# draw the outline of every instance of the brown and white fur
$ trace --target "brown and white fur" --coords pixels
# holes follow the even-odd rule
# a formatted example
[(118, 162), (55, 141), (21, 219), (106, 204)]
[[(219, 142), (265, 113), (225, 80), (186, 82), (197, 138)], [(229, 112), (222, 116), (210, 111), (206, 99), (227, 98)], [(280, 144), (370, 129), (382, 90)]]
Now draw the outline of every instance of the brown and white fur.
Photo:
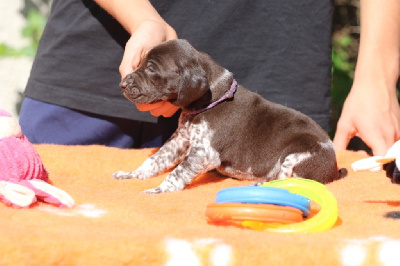
[(233, 75), (218, 64), (206, 54), (196, 50), (186, 40), (173, 40), (161, 44), (151, 49), (138, 68), (124, 79), (120, 85), (126, 98), (135, 103), (153, 103), (161, 101), (168, 101), (182, 109), (179, 125), (172, 137), (153, 155), (146, 160), (139, 168), (132, 172), (119, 171), (112, 175), (117, 179), (147, 179), (175, 167), (162, 183), (156, 188), (144, 191), (148, 193), (156, 193), (181, 190), (191, 183), (193, 179), (205, 172), (215, 169), (227, 176), (261, 182), (292, 177), (303, 177), (326, 183), (339, 179), (341, 175), (338, 169), (333, 145), (327, 134), (309, 117), (295, 110), (268, 101), (239, 85), (233, 98), (224, 101), (212, 108), (195, 115), (188, 113), (202, 108), (219, 99), (229, 90), (233, 81)]

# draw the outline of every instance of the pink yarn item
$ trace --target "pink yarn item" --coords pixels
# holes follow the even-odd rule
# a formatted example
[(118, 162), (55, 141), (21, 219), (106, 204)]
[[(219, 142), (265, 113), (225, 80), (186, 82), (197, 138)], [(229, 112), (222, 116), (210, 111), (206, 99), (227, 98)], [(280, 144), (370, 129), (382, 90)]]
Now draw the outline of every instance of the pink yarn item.
[(0, 139), (0, 179), (5, 181), (18, 182), (22, 180), (40, 179), (46, 181), (48, 180), (48, 173), (43, 165), (39, 155), (25, 136), (17, 137), (14, 136)]
[(6, 111), (0, 109), (0, 186), (0, 201), (15, 208), (26, 208), (30, 206), (35, 202), (39, 200), (52, 204), (61, 208), (73, 207), (75, 204), (74, 200), (65, 192), (47, 183), (49, 178), (46, 170), (39, 155), (27, 138), (22, 134), (21, 129), (17, 122), (11, 118), (13, 116)]
[(11, 117), (12, 117), (12, 115), (6, 111), (2, 109), (0, 109), (0, 116)]
[[(64, 208), (69, 207), (65, 205), (60, 201), (61, 200), (53, 196), (47, 192), (33, 185), (28, 181), (27, 180), (23, 180), (18, 183), (30, 189), (35, 192), (36, 197), (41, 200), (48, 203), (52, 204), (59, 207)], [(40, 182), (47, 183), (41, 180), (37, 180)]]
[[(0, 195), (0, 199), (4, 204), (12, 207), (18, 209), (24, 208), (28, 208), (30, 206), (22, 207), (18, 205), (14, 204), (5, 197), (6, 196)], [(32, 203), (32, 204), (36, 202), (37, 201), (35, 197)]]

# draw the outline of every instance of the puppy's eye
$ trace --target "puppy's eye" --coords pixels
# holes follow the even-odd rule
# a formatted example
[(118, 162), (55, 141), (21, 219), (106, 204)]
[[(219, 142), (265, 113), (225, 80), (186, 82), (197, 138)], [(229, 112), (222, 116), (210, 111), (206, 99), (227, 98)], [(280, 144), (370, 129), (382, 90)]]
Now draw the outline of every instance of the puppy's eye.
[(149, 62), (148, 61), (146, 68), (146, 70), (150, 73), (154, 73), (156, 69), (155, 65), (153, 64), (155, 63)]

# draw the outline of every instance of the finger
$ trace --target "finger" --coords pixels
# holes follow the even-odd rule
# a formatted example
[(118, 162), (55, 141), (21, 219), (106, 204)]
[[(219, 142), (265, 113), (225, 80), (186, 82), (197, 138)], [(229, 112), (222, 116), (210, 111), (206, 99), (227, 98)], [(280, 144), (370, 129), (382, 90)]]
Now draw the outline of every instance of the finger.
[(386, 153), (389, 147), (387, 145), (384, 139), (380, 138), (381, 139), (376, 139), (372, 141), (368, 140), (364, 138), (363, 140), (368, 147), (370, 147), (374, 156), (384, 156)]
[(340, 122), (339, 121), (338, 125), (333, 141), (334, 146), (336, 150), (346, 150), (349, 143), (351, 139), (352, 138), (356, 135), (356, 131), (350, 127), (346, 126), (342, 126)]
[(121, 79), (125, 78), (127, 75), (131, 73), (134, 69), (132, 66), (138, 59), (134, 55), (133, 58), (129, 55), (125, 55), (127, 54), (125, 53), (121, 62), (119, 69), (119, 71), (121, 75)]
[(129, 74), (139, 65), (142, 55), (142, 51), (141, 49), (134, 46), (132, 46), (128, 43), (127, 43), (122, 60), (120, 65), (119, 70), (120, 73), (122, 78)]
[(356, 152), (361, 155), (368, 157), (369, 155), (367, 151), (363, 150), (357, 150)]
[(382, 134), (372, 132), (365, 136), (361, 136), (361, 137), (366, 144), (372, 149), (373, 155), (378, 156), (384, 156), (391, 145), (389, 145), (387, 140), (386, 139)]

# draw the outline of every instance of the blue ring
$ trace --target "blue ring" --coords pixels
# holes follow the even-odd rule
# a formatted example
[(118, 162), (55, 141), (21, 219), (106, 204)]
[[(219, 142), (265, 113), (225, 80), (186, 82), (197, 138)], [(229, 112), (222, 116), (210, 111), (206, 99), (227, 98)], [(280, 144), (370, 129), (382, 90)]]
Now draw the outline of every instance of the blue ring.
[(310, 200), (305, 197), (301, 195), (289, 192), (287, 189), (272, 187), (247, 187), (233, 187), (220, 190), (217, 194), (216, 199), (216, 203), (226, 203), (230, 202), (247, 203), (259, 203), (272, 204), (284, 206), (290, 206), (298, 209), (302, 211), (305, 218), (310, 214)]

